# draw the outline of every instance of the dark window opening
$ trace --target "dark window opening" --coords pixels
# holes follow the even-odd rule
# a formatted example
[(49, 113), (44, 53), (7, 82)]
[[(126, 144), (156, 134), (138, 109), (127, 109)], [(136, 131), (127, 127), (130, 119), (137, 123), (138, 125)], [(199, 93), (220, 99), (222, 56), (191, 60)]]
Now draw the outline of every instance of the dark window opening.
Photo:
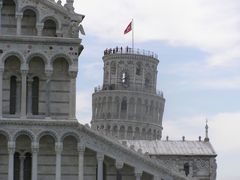
[(189, 163), (185, 163), (184, 166), (185, 175), (188, 176), (189, 174), (189, 170), (190, 168)]
[(142, 67), (140, 63), (138, 63), (136, 69), (136, 75), (141, 75), (142, 73)]
[(20, 155), (17, 151), (14, 155), (14, 180), (19, 180), (20, 178)]
[(33, 115), (37, 115), (40, 113), (38, 112), (39, 106), (39, 79), (38, 77), (34, 77), (33, 79), (32, 88), (32, 113)]
[(107, 176), (107, 168), (105, 163), (103, 163), (103, 180), (106, 180)]
[(126, 112), (127, 110), (127, 100), (125, 99), (123, 99), (121, 103), (121, 112)]
[(32, 162), (32, 158), (31, 153), (27, 153), (25, 154), (24, 165), (24, 180), (31, 180), (31, 176)]
[(117, 175), (116, 180), (122, 180), (122, 176), (120, 170), (117, 170)]
[(151, 85), (151, 81), (149, 77), (146, 77), (145, 82), (145, 87), (149, 88)]
[(42, 31), (43, 36), (47, 36), (56, 37), (56, 34), (57, 26), (55, 22), (56, 21), (54, 21), (50, 19), (49, 19), (44, 22), (43, 33)]
[(17, 84), (17, 80), (16, 76), (12, 76), (10, 79), (10, 114), (15, 114), (16, 112), (16, 98)]

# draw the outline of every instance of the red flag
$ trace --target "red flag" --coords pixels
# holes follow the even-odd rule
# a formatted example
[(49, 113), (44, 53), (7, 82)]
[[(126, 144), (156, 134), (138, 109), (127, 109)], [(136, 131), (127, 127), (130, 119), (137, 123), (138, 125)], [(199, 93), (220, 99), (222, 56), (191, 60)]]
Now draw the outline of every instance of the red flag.
[(124, 31), (124, 34), (126, 34), (132, 30), (132, 20), (130, 23)]

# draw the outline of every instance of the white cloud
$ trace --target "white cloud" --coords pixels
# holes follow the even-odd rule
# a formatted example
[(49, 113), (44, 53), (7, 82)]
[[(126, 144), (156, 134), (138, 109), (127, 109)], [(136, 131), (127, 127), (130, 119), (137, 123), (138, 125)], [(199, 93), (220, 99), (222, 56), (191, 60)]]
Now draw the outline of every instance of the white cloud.
[(76, 110), (77, 118), (79, 121), (79, 122), (83, 124), (90, 123), (91, 119), (91, 108), (92, 104), (91, 99), (92, 99), (91, 94), (91, 92), (87, 91), (79, 91), (77, 92), (76, 101)]
[[(222, 113), (219, 113), (208, 117), (209, 121), (209, 133), (210, 139), (214, 145), (215, 149), (219, 152), (222, 153), (234, 151), (240, 151), (240, 142), (236, 138), (240, 136), (239, 128), (240, 126), (240, 112), (226, 112)], [(198, 136), (204, 137), (205, 133), (205, 117), (202, 115), (199, 116), (182, 118), (175, 120), (165, 120), (164, 123), (164, 132), (163, 130), (164, 138), (167, 134), (172, 139), (181, 139), (182, 135), (186, 136), (186, 139), (197, 140)]]
[(145, 1), (131, 0), (120, 0), (112, 2), (111, 0), (96, 0), (86, 1), (76, 2), (75, 1), (76, 11), (86, 14), (86, 17), (83, 22), (87, 34), (91, 34), (99, 38), (106, 39), (110, 41), (128, 43), (132, 40), (130, 35), (123, 35), (123, 31), (131, 19), (134, 18), (135, 36), (136, 36), (135, 41), (163, 40), (173, 45), (183, 46), (181, 45), (196, 47), (210, 54), (210, 58), (208, 62), (210, 66), (229, 65), (229, 62), (235, 62), (240, 58), (240, 54), (238, 50), (240, 45), (240, 38), (239, 34), (240, 24), (240, 17), (239, 12), (240, 2), (237, 0), (182, 0), (183, 1), (175, 0), (158, 0), (160, 1), (152, 0)]

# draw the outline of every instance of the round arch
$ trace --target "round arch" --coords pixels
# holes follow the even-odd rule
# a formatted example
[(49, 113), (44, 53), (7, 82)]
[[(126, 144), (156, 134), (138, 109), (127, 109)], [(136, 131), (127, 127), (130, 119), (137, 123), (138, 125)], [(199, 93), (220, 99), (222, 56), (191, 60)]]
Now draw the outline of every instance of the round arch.
[(2, 129), (0, 129), (0, 134), (4, 135), (9, 142), (10, 140), (10, 136), (8, 132)]
[(60, 30), (61, 29), (61, 25), (60, 21), (56, 16), (52, 15), (53, 16), (46, 16), (41, 19), (41, 23), (43, 23), (48, 20), (51, 20), (55, 22), (56, 24), (57, 30)]
[(58, 142), (58, 137), (56, 132), (48, 130), (49, 131), (43, 131), (41, 132), (37, 135), (36, 142), (40, 143), (39, 142), (40, 140), (43, 136), (48, 135), (52, 137), (54, 139), (55, 143)]
[(24, 135), (28, 136), (30, 138), (31, 142), (34, 142), (35, 138), (34, 134), (32, 134), (34, 133), (28, 130), (21, 130), (17, 132), (16, 132), (14, 136), (13, 137), (13, 141), (17, 141), (16, 140), (19, 136)]
[(36, 52), (31, 54), (25, 59), (27, 59), (26, 62), (29, 67), (29, 65), (30, 61), (34, 58), (37, 57), (41, 58), (43, 61), (45, 65), (45, 67), (46, 67), (48, 63), (48, 59), (46, 55), (42, 53), (38, 52)]
[(32, 10), (34, 13), (35, 11), (36, 17), (37, 22), (39, 22), (39, 16), (40, 18), (38, 9), (35, 8), (35, 7), (28, 5), (25, 6), (20, 9), (21, 14), (22, 13), (23, 13), (27, 10)]
[(20, 61), (20, 62), (22, 66), (25, 62), (25, 59), (23, 55), (20, 53), (16, 51), (8, 51), (10, 52), (6, 52), (2, 55), (0, 63), (1, 63), (1, 66), (4, 66), (4, 64), (7, 58), (12, 57), (10, 56), (14, 56), (17, 57)]
[(65, 59), (68, 63), (69, 67), (69, 69), (72, 64), (73, 66), (73, 61), (70, 57), (65, 54), (61, 53), (63, 54), (57, 54), (52, 57), (50, 61), (51, 65), (53, 64), (55, 60), (61, 58)]
[(80, 142), (80, 138), (78, 134), (74, 132), (67, 132), (63, 134), (60, 139), (60, 142), (63, 142), (65, 138), (70, 136), (74, 137), (77, 141), (79, 144)]

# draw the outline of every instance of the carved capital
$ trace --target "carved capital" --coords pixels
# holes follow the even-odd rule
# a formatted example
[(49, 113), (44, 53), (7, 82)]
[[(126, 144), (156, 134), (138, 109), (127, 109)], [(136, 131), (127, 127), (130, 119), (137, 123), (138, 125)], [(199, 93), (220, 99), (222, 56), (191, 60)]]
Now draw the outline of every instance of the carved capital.
[(16, 19), (20, 19), (21, 20), (23, 16), (23, 13), (19, 12), (15, 12), (17, 13), (15, 15)]
[(77, 73), (79, 72), (75, 71), (69, 71), (69, 74), (70, 78), (75, 79), (77, 77)]
[(123, 161), (116, 160), (115, 165), (117, 169), (122, 169), (124, 165)]
[(32, 151), (32, 153), (38, 153), (39, 149), (39, 143), (35, 142), (34, 141), (31, 145)]
[(96, 157), (98, 161), (103, 161), (104, 159), (104, 154), (99, 152), (98, 152)]
[(45, 72), (45, 76), (46, 74), (47, 78), (51, 78), (52, 74), (53, 74), (53, 70), (51, 69), (46, 69)]
[(9, 141), (8, 144), (8, 153), (10, 154), (14, 154), (15, 150), (15, 142), (13, 141)]
[(137, 168), (135, 168), (135, 176), (140, 178), (142, 176), (143, 172), (143, 171)]
[(63, 149), (63, 143), (62, 142), (59, 142), (55, 143), (55, 149), (56, 153), (61, 153)]
[(85, 145), (81, 144), (83, 143), (78, 143), (78, 152), (80, 153), (84, 153), (85, 151)]
[(28, 72), (28, 70), (21, 70), (21, 74), (22, 76), (26, 76)]

